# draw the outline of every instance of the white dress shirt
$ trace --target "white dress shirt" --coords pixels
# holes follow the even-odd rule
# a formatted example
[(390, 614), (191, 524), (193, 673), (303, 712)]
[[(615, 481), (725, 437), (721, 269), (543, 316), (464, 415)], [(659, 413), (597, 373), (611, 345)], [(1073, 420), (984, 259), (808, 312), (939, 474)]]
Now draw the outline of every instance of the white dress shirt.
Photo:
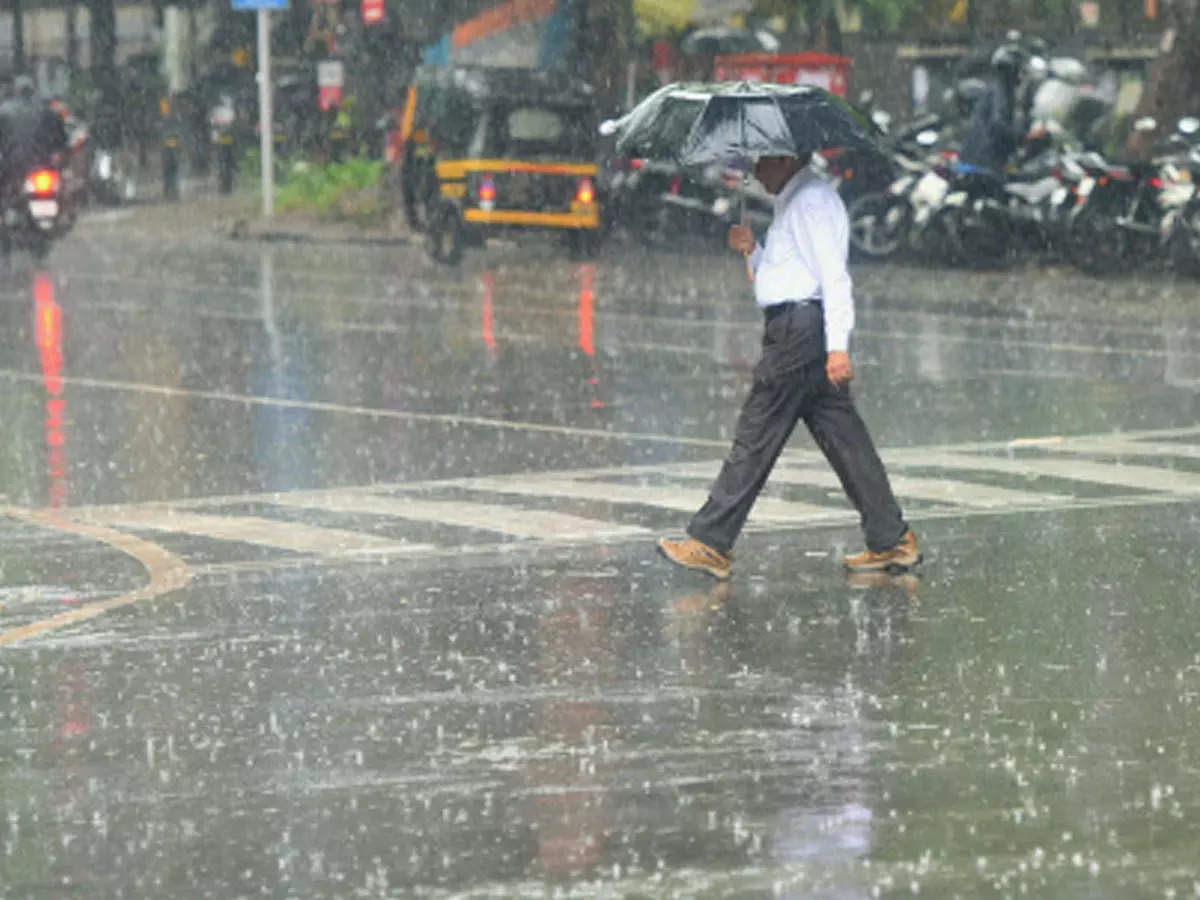
[(749, 258), (754, 277), (755, 300), (763, 308), (782, 302), (819, 298), (823, 305), (827, 352), (848, 350), (849, 338), (855, 321), (851, 279), (847, 269), (849, 226), (845, 207), (832, 185), (806, 167), (795, 174), (775, 197), (773, 220), (766, 234), (765, 245), (758, 245)]

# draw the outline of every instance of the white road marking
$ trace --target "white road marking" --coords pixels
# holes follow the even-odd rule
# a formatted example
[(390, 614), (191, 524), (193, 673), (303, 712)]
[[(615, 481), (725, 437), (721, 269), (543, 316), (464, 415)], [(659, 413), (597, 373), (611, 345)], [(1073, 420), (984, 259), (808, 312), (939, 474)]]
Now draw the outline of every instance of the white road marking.
[(567, 540), (642, 535), (650, 532), (646, 528), (537, 509), (515, 509), (511, 506), (451, 500), (430, 500), (412, 497), (396, 498), (356, 491), (339, 491), (305, 496), (277, 495), (271, 503), (294, 508), (316, 509), (337, 513), (366, 514), (480, 529), (518, 537), (542, 540)]
[(1132, 439), (1123, 436), (1067, 439), (1060, 443), (1042, 445), (1042, 449), (1059, 453), (1070, 453), (1117, 456), (1138, 456), (1171, 457), (1187, 459), (1200, 459), (1200, 445), (1177, 442)]
[[(889, 473), (889, 479), (894, 493), (899, 499), (908, 498), (973, 507), (990, 508), (1052, 504), (1071, 499), (1070, 495), (1049, 492), (1037, 493), (965, 481), (939, 478), (926, 478)], [(805, 485), (839, 490), (841, 486), (835, 473), (827, 468), (796, 468), (781, 465), (771, 474), (771, 483)]]
[[(122, 528), (162, 530), (290, 550), (303, 555), (291, 562), (381, 559), (393, 554), (422, 559), (463, 552), (503, 553), (525, 545), (467, 538), (444, 546), (401, 541), (339, 528), (324, 528), (262, 516), (221, 515), (222, 504), (259, 503), (347, 516), (365, 515), (475, 529), (549, 545), (646, 538), (648, 530), (631, 507), (655, 508), (690, 515), (707, 500), (707, 486), (720, 470), (720, 459), (637, 466), (618, 466), (375, 485), (353, 488), (186, 499), (174, 502), (79, 508), (65, 512), (78, 522), (95, 521)], [(1039, 452), (1015, 454), (1011, 440), (883, 450), (896, 495), (937, 504), (907, 512), (910, 520), (1193, 502), (1200, 493), (1200, 474), (1155, 466), (1096, 461), (1087, 454), (1194, 458), (1199, 452), (1200, 426), (1133, 433), (1022, 439), (1019, 445)], [(794, 502), (765, 494), (757, 503), (747, 527), (754, 532), (846, 523), (858, 517), (841, 494), (839, 482), (818, 451), (804, 448), (785, 452), (771, 479), (774, 484), (810, 486), (828, 490), (827, 502)], [(1125, 492), (1108, 496), (1078, 497), (1069, 492), (1071, 483), (1105, 485)], [(554, 509), (554, 500), (606, 505), (600, 515)], [(1068, 483), (1054, 491), (1028, 490), (1029, 478), (1049, 476)], [(974, 482), (970, 473), (983, 473), (1012, 481), (1010, 485)], [(288, 559), (228, 564), (272, 567), (287, 564)], [(938, 470), (936, 475), (908, 475), (913, 468)], [(524, 504), (523, 497), (538, 501), (539, 509)]]
[[(681, 487), (627, 484), (554, 477), (554, 473), (514, 477), (470, 479), (459, 483), (474, 490), (534, 497), (547, 497), (653, 507), (684, 512), (696, 512), (708, 499), (707, 491)], [(761, 497), (755, 505), (750, 521), (793, 522), (823, 520), (845, 517), (851, 511), (834, 507), (786, 501), (770, 497)], [(624, 474), (619, 470), (614, 470), (613, 475)]]
[[(475, 426), (487, 428), (565, 435), (573, 437), (630, 442), (641, 441), (703, 447), (725, 447), (729, 442), (715, 440), (636, 432), (621, 432), (453, 414), (416, 412), (341, 404), (178, 388), (142, 383), (98, 379), (76, 376), (63, 376), (62, 383), (71, 386), (150, 394), (167, 397), (185, 397), (258, 406), (308, 410), (346, 415), (365, 416), (378, 419), (434, 423), (452, 426)], [(0, 376), (14, 380), (42, 383), (44, 375), (0, 369)]]
[(938, 451), (910, 450), (888, 455), (887, 460), (894, 466), (926, 467), (954, 471), (994, 472), (1028, 478), (1040, 476), (1147, 491), (1161, 491), (1175, 493), (1200, 493), (1200, 474), (1138, 465), (1100, 463), (1082, 459), (1005, 458), (992, 456)]
[(318, 527), (292, 522), (252, 516), (231, 516), (184, 513), (168, 510), (127, 508), (123, 512), (95, 519), (111, 527), (182, 533), (221, 540), (267, 546), (294, 552), (324, 556), (342, 556), (367, 553), (377, 554), (410, 553), (431, 549), (431, 545), (410, 543), (353, 531)]

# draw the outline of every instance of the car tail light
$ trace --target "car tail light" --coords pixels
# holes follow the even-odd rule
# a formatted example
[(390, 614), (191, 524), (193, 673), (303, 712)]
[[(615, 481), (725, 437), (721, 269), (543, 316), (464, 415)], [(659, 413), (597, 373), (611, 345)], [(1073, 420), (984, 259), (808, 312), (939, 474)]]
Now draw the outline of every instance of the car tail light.
[(496, 190), (493, 177), (489, 172), (481, 177), (478, 193), (479, 200), (481, 208), (486, 209), (493, 209), (496, 198)]
[(595, 192), (592, 180), (588, 177), (584, 177), (579, 181), (576, 197), (577, 202), (584, 204), (592, 204), (595, 200)]
[(51, 169), (43, 169), (32, 172), (25, 180), (25, 192), (40, 195), (57, 193), (60, 181), (59, 173)]
[(682, 185), (682, 176), (677, 175), (672, 178), (670, 193), (673, 195), (678, 195), (681, 193)]
[(633, 170), (640, 170), (644, 168), (646, 164), (645, 159), (636, 158), (629, 160), (629, 168)]

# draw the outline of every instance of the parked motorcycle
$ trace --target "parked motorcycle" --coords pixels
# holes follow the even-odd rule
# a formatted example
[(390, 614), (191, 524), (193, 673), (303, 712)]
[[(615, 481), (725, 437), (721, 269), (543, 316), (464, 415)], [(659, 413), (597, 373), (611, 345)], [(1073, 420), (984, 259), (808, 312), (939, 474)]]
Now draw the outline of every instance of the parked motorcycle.
[(885, 190), (864, 193), (850, 203), (847, 212), (850, 223), (851, 248), (869, 258), (881, 260), (891, 258), (902, 250), (915, 250), (922, 242), (932, 215), (942, 204), (950, 185), (950, 167), (954, 158), (953, 151), (936, 151), (940, 133), (932, 128), (926, 128), (916, 134), (913, 140), (921, 155), (912, 149), (898, 148), (893, 151), (893, 163), (900, 174)]
[(1200, 178), (1200, 118), (1189, 116), (1178, 121), (1172, 141), (1179, 150), (1179, 156), (1164, 163), (1161, 174), (1163, 185), (1160, 195), (1160, 204), (1163, 210), (1161, 238), (1173, 267), (1178, 272), (1192, 276), (1200, 276), (1200, 193), (1197, 188)]
[(109, 148), (101, 147), (90, 147), (87, 153), (87, 192), (89, 199), (111, 206), (115, 206), (134, 199), (136, 195), (136, 184), (133, 178), (126, 170), (118, 154)]
[(1053, 121), (1031, 127), (1016, 161), (1003, 174), (961, 165), (956, 168), (952, 187), (930, 225), (945, 238), (947, 261), (969, 265), (999, 265), (1017, 256), (1035, 256), (1045, 260), (1060, 257), (1066, 253), (1068, 222), (1075, 209), (1080, 185), (1086, 185), (1088, 174), (1108, 166), (1098, 155), (1067, 148), (1067, 133)]
[[(1168, 181), (1164, 177), (1164, 167), (1173, 165), (1180, 152), (1176, 149), (1149, 162), (1137, 162), (1126, 165), (1110, 165), (1104, 173), (1084, 180), (1078, 191), (1078, 203), (1071, 215), (1067, 239), (1068, 254), (1072, 262), (1089, 274), (1105, 275), (1127, 268), (1133, 263), (1160, 256), (1165, 251), (1164, 234), (1164, 189)], [(1134, 124), (1135, 131), (1151, 133), (1157, 130), (1157, 121), (1145, 116)]]

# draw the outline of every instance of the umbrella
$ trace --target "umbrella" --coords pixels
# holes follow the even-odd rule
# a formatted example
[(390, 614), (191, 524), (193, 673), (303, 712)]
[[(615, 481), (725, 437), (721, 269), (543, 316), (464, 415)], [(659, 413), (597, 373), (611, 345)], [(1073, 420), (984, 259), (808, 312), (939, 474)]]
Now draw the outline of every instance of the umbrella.
[(682, 40), (680, 44), (680, 51), (685, 55), (708, 56), (752, 52), (776, 52), (779, 48), (779, 41), (767, 31), (753, 31), (720, 25), (697, 29)]
[(617, 133), (616, 150), (622, 156), (671, 160), (686, 167), (776, 155), (800, 155), (821, 149), (842, 148), (882, 152), (873, 140), (879, 129), (843, 99), (816, 86), (742, 82), (672, 83), (652, 93), (621, 119), (607, 121), (600, 127), (603, 134)]
[[(671, 160), (684, 166), (723, 164), (766, 156), (793, 156), (824, 149), (843, 148), (883, 153), (873, 140), (879, 129), (840, 97), (815, 86), (741, 82), (671, 83), (652, 93), (621, 119), (605, 121), (600, 128), (602, 134), (617, 134), (616, 151), (621, 156)], [(744, 179), (740, 215), (745, 218)]]

